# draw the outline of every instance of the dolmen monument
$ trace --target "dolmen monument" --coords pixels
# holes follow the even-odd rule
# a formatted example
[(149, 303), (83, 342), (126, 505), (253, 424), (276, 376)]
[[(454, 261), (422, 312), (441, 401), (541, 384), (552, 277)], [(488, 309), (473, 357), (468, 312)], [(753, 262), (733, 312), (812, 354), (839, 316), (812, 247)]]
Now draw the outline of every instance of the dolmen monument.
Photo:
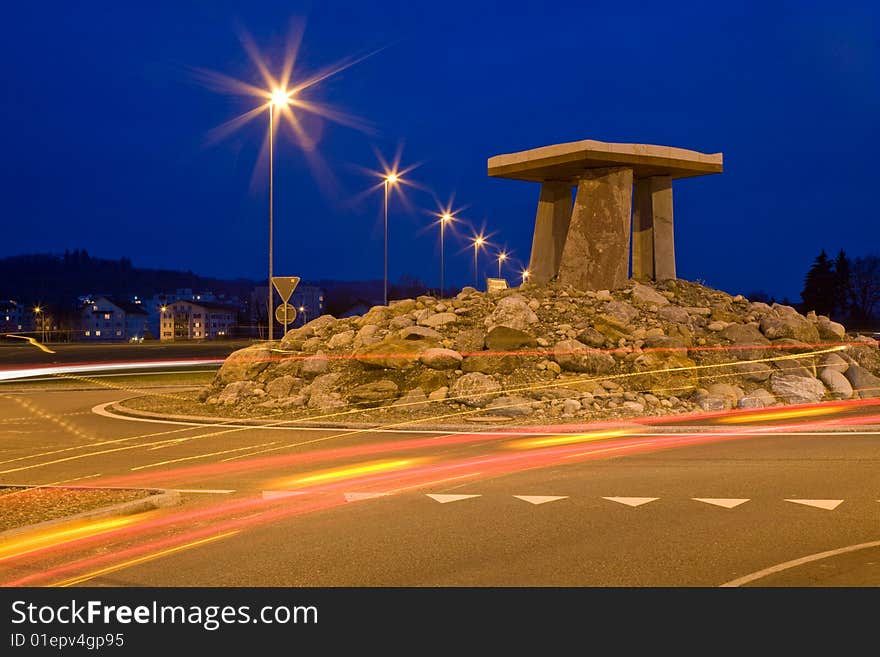
[[(643, 144), (611, 143), (586, 140), (549, 146), (488, 158), (488, 176), (541, 183), (529, 266), (530, 280), (543, 284), (555, 278), (560, 282), (584, 290), (616, 289), (625, 286), (629, 278), (631, 242), (632, 278), (644, 280), (660, 280), (676, 278), (674, 239), (672, 183), (675, 179), (719, 173), (723, 170), (723, 153), (706, 154), (680, 148)], [(572, 187), (577, 190), (572, 208)]]

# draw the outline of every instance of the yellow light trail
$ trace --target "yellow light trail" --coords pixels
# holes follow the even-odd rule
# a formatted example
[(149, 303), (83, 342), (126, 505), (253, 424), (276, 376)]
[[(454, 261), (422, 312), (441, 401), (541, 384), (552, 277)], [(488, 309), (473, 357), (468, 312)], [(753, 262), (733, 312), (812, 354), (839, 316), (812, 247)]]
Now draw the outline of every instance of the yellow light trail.
[(765, 411), (729, 417), (723, 417), (718, 420), (720, 423), (731, 424), (750, 423), (755, 422), (813, 417), (837, 413), (845, 410), (845, 407), (828, 405), (830, 406), (803, 409), (787, 410), (777, 410)]
[(428, 459), (397, 459), (371, 462), (350, 466), (319, 471), (305, 476), (285, 480), (284, 484), (275, 487), (281, 488), (285, 485), (304, 485), (328, 482), (357, 477), (364, 475), (401, 469), (419, 463), (424, 462)]
[(79, 576), (65, 580), (54, 585), (56, 587), (68, 587), (76, 585), (97, 577), (157, 559), (172, 554), (213, 542), (238, 534), (241, 530), (236, 530), (203, 539), (202, 539), (147, 555), (107, 567)]
[(76, 526), (61, 529), (45, 530), (37, 534), (24, 537), (20, 539), (14, 539), (0, 546), (0, 561), (22, 556), (46, 547), (80, 538), (94, 536), (124, 527), (138, 521), (145, 519), (150, 514), (140, 514), (136, 516), (129, 516), (89, 522)]
[(637, 429), (626, 429), (620, 430), (602, 431), (582, 434), (554, 436), (546, 437), (524, 439), (508, 442), (507, 446), (514, 449), (529, 449), (558, 446), (572, 444), (605, 440), (625, 436), (634, 433)]
[(22, 336), (13, 334), (5, 334), (5, 337), (13, 338), (22, 339), (46, 353), (54, 354), (55, 352), (36, 340), (35, 338), (26, 336)]

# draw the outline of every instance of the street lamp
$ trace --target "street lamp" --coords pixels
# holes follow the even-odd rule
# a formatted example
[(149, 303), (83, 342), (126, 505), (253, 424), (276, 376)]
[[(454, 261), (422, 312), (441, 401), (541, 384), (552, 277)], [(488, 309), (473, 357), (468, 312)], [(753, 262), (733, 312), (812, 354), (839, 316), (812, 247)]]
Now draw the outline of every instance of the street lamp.
[(502, 251), (497, 254), (498, 272), (498, 278), (501, 278), (502, 263), (508, 258), (508, 254), (504, 251)]
[(444, 252), (445, 230), (446, 224), (453, 221), (453, 217), (449, 212), (445, 212), (440, 218), (441, 243), (440, 254), (440, 297), (442, 300), (444, 292)]
[(474, 255), (474, 266), (475, 286), (478, 290), (479, 287), (478, 282), (478, 252), (481, 247), (485, 244), (485, 237), (481, 234), (473, 237)]
[(274, 120), (275, 108), (283, 108), (289, 105), (292, 92), (282, 88), (276, 88), (270, 95), (268, 104), (269, 108), (269, 233), (268, 237), (269, 243), (268, 270), (268, 340), (272, 342), (274, 325), (273, 310), (273, 234), (274, 190)]
[(303, 318), (303, 324), (305, 324), (307, 320), (306, 310), (304, 306), (305, 305), (300, 305), (298, 309), (300, 312)]
[(384, 305), (388, 306), (388, 210), (389, 186), (395, 184), (400, 180), (396, 173), (392, 172), (387, 174), (384, 179), (384, 270), (384, 274), (383, 278), (384, 284), (383, 288), (384, 292)]
[(39, 316), (42, 311), (41, 307), (38, 305), (33, 308), (35, 316), (35, 324), (39, 322), (41, 334), (41, 340), (45, 343), (45, 324)]
[(523, 284), (525, 284), (530, 275), (530, 271), (528, 269), (524, 269), (521, 271), (522, 283)]

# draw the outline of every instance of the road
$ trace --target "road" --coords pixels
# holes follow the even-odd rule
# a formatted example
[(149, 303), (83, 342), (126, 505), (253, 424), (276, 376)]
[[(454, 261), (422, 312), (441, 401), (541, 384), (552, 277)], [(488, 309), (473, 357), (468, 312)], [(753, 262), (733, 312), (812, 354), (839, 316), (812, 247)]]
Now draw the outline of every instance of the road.
[[(745, 415), (737, 426), (722, 418), (671, 431), (635, 424), (580, 432), (458, 433), (322, 430), (285, 427), (200, 426), (109, 417), (101, 409), (126, 394), (111, 390), (18, 392), (0, 395), (0, 483), (159, 487), (182, 490), (182, 505), (119, 519), (119, 525), (86, 524), (65, 535), (45, 531), (26, 545), (20, 537), (0, 544), (0, 583), (16, 585), (181, 586), (445, 586), (449, 585), (716, 586), (730, 583), (765, 586), (878, 586), (880, 579), (880, 432), (870, 427), (841, 431), (825, 417), (792, 420), (786, 415), (767, 430)], [(859, 407), (853, 414), (869, 417), (875, 407)]]

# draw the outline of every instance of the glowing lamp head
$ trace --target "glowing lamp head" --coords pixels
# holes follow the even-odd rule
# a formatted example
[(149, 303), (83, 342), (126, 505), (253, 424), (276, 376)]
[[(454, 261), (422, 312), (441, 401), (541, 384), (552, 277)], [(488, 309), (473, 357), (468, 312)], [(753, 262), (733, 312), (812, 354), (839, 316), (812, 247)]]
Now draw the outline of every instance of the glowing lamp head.
[(507, 259), (507, 254), (504, 252), (502, 252), (498, 254), (498, 259), (499, 261), (503, 261)]
[(281, 107), (287, 105), (289, 102), (289, 93), (282, 89), (277, 89), (272, 92), (271, 99), (271, 103), (276, 107)]
[(452, 221), (452, 217), (450, 213), (445, 213), (441, 216), (441, 220), (443, 223), (447, 223), (451, 221)]
[(522, 275), (523, 279), (527, 279), (530, 275), (530, 271), (527, 269), (526, 269), (522, 271)]
[(386, 181), (391, 184), (393, 184), (397, 183), (399, 179), (397, 175), (395, 173), (391, 173), (386, 176)]
[(474, 240), (474, 243), (475, 247), (481, 247), (484, 243), (485, 239), (481, 236), (477, 236)]
[(42, 309), (38, 306), (35, 306), (34, 308), (34, 312), (36, 313), (40, 313)]

